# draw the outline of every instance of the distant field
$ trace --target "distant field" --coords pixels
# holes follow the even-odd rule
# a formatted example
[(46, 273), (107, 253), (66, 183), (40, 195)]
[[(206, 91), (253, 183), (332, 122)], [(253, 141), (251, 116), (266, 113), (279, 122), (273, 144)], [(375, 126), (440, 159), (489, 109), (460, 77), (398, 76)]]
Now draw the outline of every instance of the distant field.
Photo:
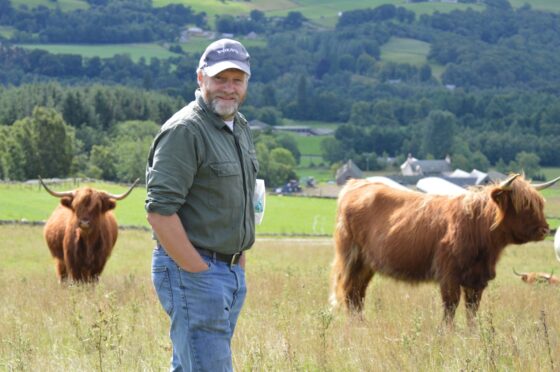
[(288, 126), (305, 126), (315, 128), (324, 128), (335, 129), (340, 125), (345, 124), (343, 123), (324, 122), (320, 121), (303, 121), (284, 118), (282, 120), (282, 124)]
[(204, 11), (207, 15), (207, 19), (210, 26), (214, 28), (215, 19), (217, 15), (221, 15), (228, 14), (233, 16), (237, 16), (243, 14), (249, 14), (252, 9), (251, 2), (241, 1), (230, 1), (208, 0), (203, 1), (197, 0), (153, 0), (153, 7), (161, 7), (170, 4), (182, 4), (190, 7), (196, 12), (200, 12)]
[[(257, 227), (257, 234), (319, 235), (331, 235), (334, 221), (335, 201), (331, 199), (296, 198), (268, 195), (266, 201), (266, 210), (263, 223)], [(0, 220), (12, 220), (45, 221), (53, 210), (58, 204), (58, 199), (51, 196), (37, 185), (21, 184), (6, 184), (0, 183)], [(125, 199), (118, 202), (115, 212), (120, 225), (149, 227), (145, 217), (144, 202), (147, 195), (144, 186), (139, 186)], [(126, 191), (126, 187), (107, 183), (86, 183), (78, 185), (69, 183), (58, 186), (50, 186), (55, 190), (60, 191), (73, 189), (79, 186), (89, 186), (114, 193), (121, 193)]]
[(263, 0), (241, 1), (232, 1), (210, 0), (201, 1), (199, 0), (153, 0), (153, 4), (156, 8), (170, 4), (182, 4), (190, 7), (197, 12), (204, 11), (208, 14), (208, 19), (213, 20), (215, 14), (228, 14), (233, 15), (248, 14), (251, 10), (256, 9), (267, 12), (273, 10), (283, 9), (282, 10), (298, 8), (297, 2), (288, 0)]
[(408, 4), (401, 0), (395, 0), (391, 1), (383, 0), (353, 0), (349, 1), (343, 0), (333, 0), (329, 1), (313, 0), (302, 0), (297, 2), (301, 6), (295, 9), (280, 10), (267, 12), (268, 15), (284, 16), (290, 11), (299, 11), (307, 18), (323, 26), (330, 27), (335, 27), (340, 12), (357, 9), (374, 8), (384, 4), (393, 4), (397, 6), (402, 6), (413, 11), (418, 15), (423, 14), (430, 14), (436, 11), (443, 12), (443, 13), (458, 9), (465, 9), (469, 8), (482, 9), (483, 7), (479, 5), (441, 3), (420, 3)]
[(525, 4), (529, 4), (534, 9), (549, 11), (556, 12), (560, 12), (560, 2), (557, 0), (509, 0), (511, 5), (516, 8), (523, 6)]
[[(207, 38), (199, 37), (191, 37), (188, 41), (184, 43), (180, 43), (181, 48), (186, 52), (190, 53), (201, 54), (204, 50), (213, 40)], [(253, 47), (265, 47), (267, 42), (263, 39), (257, 40), (252, 39), (248, 39), (241, 37), (235, 37), (235, 39), (239, 41), (249, 49)]]
[(387, 61), (399, 63), (406, 63), (417, 66), (420, 66), (427, 63), (427, 58), (430, 48), (430, 44), (419, 40), (405, 38), (391, 37), (391, 39), (381, 47), (381, 58), (383, 61)]
[(0, 26), (0, 36), (7, 38), (11, 38), (16, 30), (16, 29), (6, 26)]
[(418, 40), (406, 38), (391, 37), (389, 41), (380, 47), (381, 55), (381, 60), (386, 62), (405, 63), (419, 67), (427, 63), (429, 64), (432, 70), (432, 75), (439, 79), (446, 68), (438, 64), (429, 63), (427, 57), (430, 50), (430, 44), (426, 42)]
[(19, 6), (24, 5), (30, 8), (34, 8), (40, 6), (45, 6), (49, 8), (55, 8), (59, 7), (63, 11), (71, 11), (79, 9), (88, 9), (89, 7), (88, 3), (84, 0), (58, 0), (54, 1), (50, 0), (11, 0), (11, 3), (14, 8), (18, 8)]
[(148, 63), (152, 57), (162, 59), (178, 56), (178, 54), (171, 52), (160, 44), (152, 43), (139, 43), (137, 44), (105, 44), (101, 45), (67, 44), (18, 44), (18, 46), (28, 49), (39, 49), (47, 51), (54, 54), (76, 54), (88, 58), (94, 57), (109, 58), (119, 54), (128, 54), (133, 61), (138, 62), (143, 56)]
[(295, 139), (301, 154), (304, 155), (321, 155), (321, 150), (320, 145), (323, 140), (329, 136), (310, 136), (292, 135)]

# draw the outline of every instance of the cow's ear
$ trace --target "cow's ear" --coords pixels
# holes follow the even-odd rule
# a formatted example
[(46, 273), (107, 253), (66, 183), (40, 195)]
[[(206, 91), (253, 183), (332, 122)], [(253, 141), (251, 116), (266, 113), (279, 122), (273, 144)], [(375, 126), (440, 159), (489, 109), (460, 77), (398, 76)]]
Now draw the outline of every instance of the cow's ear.
[(62, 205), (70, 209), (72, 209), (72, 205), (73, 197), (71, 196), (63, 196), (60, 201), (61, 205)]
[(504, 210), (505, 210), (508, 204), (509, 196), (510, 192), (508, 190), (504, 190), (499, 188), (495, 188), (497, 189), (492, 190), (491, 195), (492, 200)]
[(103, 212), (114, 209), (116, 206), (116, 202), (114, 199), (108, 198), (103, 198), (102, 207)]

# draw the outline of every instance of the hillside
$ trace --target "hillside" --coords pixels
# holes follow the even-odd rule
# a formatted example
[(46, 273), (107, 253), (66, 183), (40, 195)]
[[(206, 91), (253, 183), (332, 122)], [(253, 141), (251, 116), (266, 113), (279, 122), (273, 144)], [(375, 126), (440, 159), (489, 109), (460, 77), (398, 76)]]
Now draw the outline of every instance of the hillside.
[[(289, 150), (288, 170), (280, 176), (261, 171), (270, 185), (278, 185), (294, 177), (313, 174), (328, 179), (339, 164), (351, 159), (362, 169), (379, 172), (389, 166), (385, 159), (403, 159), (409, 152), (416, 157), (441, 159), (450, 153), (454, 168), (487, 170), (492, 167), (503, 172), (525, 170), (530, 177), (545, 178), (540, 168), (560, 166), (560, 154), (556, 149), (560, 134), (560, 15), (505, 0), (485, 0), (484, 4), (408, 3), (397, 6), (385, 3), (375, 8), (355, 9), (364, 2), (324, 2), (307, 17), (302, 11), (318, 6), (318, 2), (212, 1), (201, 3), (210, 8), (190, 8), (184, 4), (125, 0), (89, 0), (84, 10), (59, 12), (48, 7), (15, 7), (7, 0), (0, 0), (0, 82), (3, 86), (0, 97), (0, 178), (32, 179), (43, 166), (53, 176), (79, 175), (124, 182), (143, 175), (144, 154), (156, 127), (191, 98), (196, 87), (195, 70), (201, 52), (210, 39), (226, 35), (242, 40), (251, 54), (252, 75), (249, 94), (242, 110), (247, 118), (275, 126), (315, 123), (334, 132), (324, 138), (296, 139), (271, 130), (255, 137), (270, 152), (279, 147)], [(51, 167), (35, 157), (44, 144), (68, 143), (68, 148), (59, 149), (60, 167)], [(65, 128), (65, 138), (49, 139), (31, 137), (25, 133), (42, 128), (43, 116), (52, 127)], [(222, 6), (243, 8), (251, 17), (234, 17), (235, 12), (217, 14), (213, 31), (208, 11)], [(336, 12), (336, 22), (325, 28), (314, 23), (329, 9)], [(447, 12), (418, 12), (412, 7), (445, 7), (458, 6)], [(125, 136), (127, 127), (141, 134), (133, 140)], [(542, 1), (534, 3), (536, 7), (554, 4)], [(264, 163), (269, 160), (266, 153), (258, 160)], [(58, 2), (61, 9), (70, 3)]]

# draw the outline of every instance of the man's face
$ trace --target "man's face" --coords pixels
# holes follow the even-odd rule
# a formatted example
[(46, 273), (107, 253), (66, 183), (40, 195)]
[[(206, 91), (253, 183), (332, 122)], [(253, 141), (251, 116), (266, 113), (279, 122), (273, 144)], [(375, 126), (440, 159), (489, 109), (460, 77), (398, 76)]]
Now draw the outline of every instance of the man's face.
[(198, 82), (205, 101), (210, 108), (219, 116), (224, 120), (231, 120), (246, 97), (248, 82), (246, 75), (243, 71), (235, 69), (227, 69), (212, 77), (206, 76), (200, 71), (198, 74)]

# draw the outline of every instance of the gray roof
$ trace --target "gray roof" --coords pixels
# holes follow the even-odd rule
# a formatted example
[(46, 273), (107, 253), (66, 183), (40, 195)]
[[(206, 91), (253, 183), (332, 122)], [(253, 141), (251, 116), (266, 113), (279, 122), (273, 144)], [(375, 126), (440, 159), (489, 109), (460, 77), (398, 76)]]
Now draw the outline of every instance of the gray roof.
[(450, 163), (445, 160), (418, 160), (410, 162), (412, 169), (416, 171), (417, 167), (425, 174), (434, 174), (447, 172), (451, 172), (451, 167)]

